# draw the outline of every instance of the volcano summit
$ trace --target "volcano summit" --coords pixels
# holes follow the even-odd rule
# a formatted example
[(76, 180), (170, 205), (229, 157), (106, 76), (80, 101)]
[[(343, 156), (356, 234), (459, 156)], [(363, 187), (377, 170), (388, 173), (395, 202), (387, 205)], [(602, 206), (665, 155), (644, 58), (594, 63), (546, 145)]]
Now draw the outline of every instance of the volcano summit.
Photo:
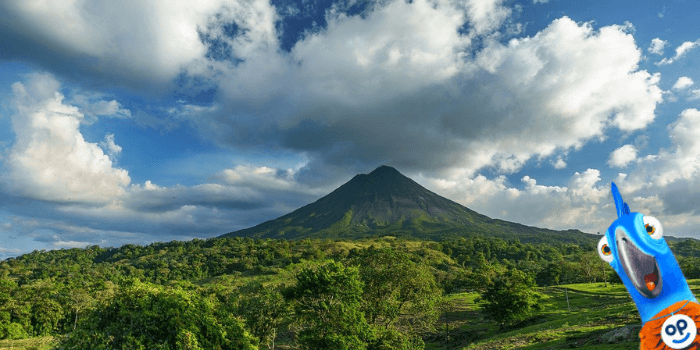
[(542, 229), (490, 218), (428, 190), (390, 166), (381, 166), (368, 174), (359, 174), (329, 194), (314, 202), (276, 219), (265, 222), (253, 227), (229, 233), (221, 237), (245, 236), (259, 238), (281, 238), (290, 239), (313, 238), (360, 238), (372, 236), (411, 236), (430, 239), (435, 239), (476, 234), (518, 238), (525, 241), (543, 241), (554, 234), (565, 241), (573, 242), (592, 239), (594, 235), (585, 234), (577, 230), (557, 231)]

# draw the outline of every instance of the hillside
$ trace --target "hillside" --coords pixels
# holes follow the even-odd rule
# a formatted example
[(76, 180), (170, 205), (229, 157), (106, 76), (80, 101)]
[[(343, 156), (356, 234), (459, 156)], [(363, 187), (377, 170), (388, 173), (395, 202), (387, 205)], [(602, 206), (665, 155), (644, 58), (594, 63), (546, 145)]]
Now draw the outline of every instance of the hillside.
[(427, 189), (390, 166), (381, 166), (368, 174), (359, 174), (329, 194), (314, 202), (276, 219), (265, 222), (253, 227), (225, 234), (221, 237), (283, 238), (288, 239), (319, 238), (359, 238), (375, 236), (412, 236), (417, 238), (438, 240), (449, 238), (482, 235), (506, 238), (517, 238), (524, 242), (545, 242), (553, 239), (565, 243), (594, 243), (600, 238), (577, 230), (557, 231), (533, 227), (487, 217)]
[[(147, 246), (127, 245), (117, 248), (90, 247), (34, 252), (0, 262), (0, 315), (0, 349), (63, 349), (58, 345), (69, 337), (75, 342), (87, 334), (108, 334), (96, 321), (112, 323), (112, 330), (123, 330), (122, 325), (141, 320), (177, 326), (178, 313), (168, 313), (168, 318), (158, 318), (165, 314), (131, 308), (135, 300), (149, 300), (142, 307), (161, 307), (163, 302), (196, 316), (222, 323), (227, 319), (253, 333), (255, 322), (269, 322), (262, 310), (281, 305), (287, 310), (277, 316), (276, 349), (295, 350), (299, 328), (294, 326), (300, 319), (290, 308), (295, 302), (280, 297), (284, 288), (295, 284), (301, 271), (337, 262), (347, 267), (374, 267), (378, 273), (365, 274), (365, 285), (377, 285), (370, 279), (399, 271), (424, 271), (423, 275), (443, 291), (447, 301), (438, 318), (429, 319), (435, 328), (419, 333), (427, 349), (483, 349), (506, 348), (547, 349), (583, 348), (630, 349), (640, 347), (637, 336), (640, 320), (628, 295), (618, 280), (613, 288), (609, 283), (615, 280), (615, 273), (588, 249), (579, 245), (531, 244), (486, 237), (435, 242), (384, 237), (358, 240), (290, 240), (231, 238), (154, 243)], [(502, 329), (487, 318), (478, 300), (481, 276), (496, 267), (522, 270), (537, 284), (536, 289), (543, 294), (542, 308), (527, 319)], [(687, 240), (671, 246), (686, 277), (692, 279), (700, 277), (700, 245)], [(134, 335), (150, 332), (142, 339), (170, 340), (172, 331), (155, 333), (149, 328), (129, 328)], [(404, 269), (382, 269), (385, 259), (403, 259)], [(393, 282), (412, 282), (417, 275), (413, 273), (391, 278)], [(245, 300), (260, 302), (255, 313), (246, 313)], [(403, 326), (395, 329), (399, 337), (418, 334)], [(126, 308), (117, 318), (112, 311), (119, 305)], [(697, 281), (690, 281), (694, 294), (700, 287)], [(380, 318), (371, 326), (385, 329)], [(361, 297), (364, 302), (370, 300), (371, 293)], [(603, 268), (585, 269), (592, 263)], [(110, 318), (99, 318), (111, 311)], [(382, 259), (372, 260), (373, 253)], [(192, 311), (193, 304), (202, 307)], [(87, 328), (92, 333), (79, 333)], [(99, 348), (83, 346), (76, 349)], [(195, 330), (199, 337), (208, 338)]]

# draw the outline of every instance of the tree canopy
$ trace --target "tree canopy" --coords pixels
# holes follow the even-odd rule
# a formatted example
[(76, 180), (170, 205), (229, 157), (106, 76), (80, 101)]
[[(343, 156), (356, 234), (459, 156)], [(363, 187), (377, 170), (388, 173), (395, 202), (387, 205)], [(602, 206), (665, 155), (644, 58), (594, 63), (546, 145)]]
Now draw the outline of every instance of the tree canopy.
[(217, 304), (214, 299), (176, 288), (167, 288), (151, 284), (144, 284), (135, 279), (124, 283), (116, 295), (111, 300), (95, 309), (89, 316), (80, 322), (76, 330), (68, 334), (60, 345), (59, 349), (93, 350), (106, 349), (117, 349), (198, 350), (205, 349), (228, 350), (257, 350), (257, 340), (246, 331), (242, 323), (231, 315), (217, 313)]

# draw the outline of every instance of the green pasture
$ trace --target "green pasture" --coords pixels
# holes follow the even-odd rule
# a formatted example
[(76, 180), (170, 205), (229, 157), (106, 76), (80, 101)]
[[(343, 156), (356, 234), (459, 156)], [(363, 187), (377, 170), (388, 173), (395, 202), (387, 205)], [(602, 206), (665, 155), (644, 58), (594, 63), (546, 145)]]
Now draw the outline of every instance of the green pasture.
[[(426, 349), (458, 349), (462, 350), (511, 349), (639, 349), (639, 341), (638, 334), (641, 324), (636, 308), (623, 285), (619, 284), (586, 283), (565, 285), (538, 289), (543, 296), (540, 302), (541, 309), (525, 321), (502, 330), (494, 323), (484, 319), (476, 301), (478, 294), (474, 292), (451, 295), (447, 297), (450, 307), (446, 317), (442, 315), (438, 329), (438, 335), (426, 342)], [(700, 280), (689, 280), (693, 292), (700, 292)], [(449, 341), (447, 341), (447, 325), (449, 325)]]

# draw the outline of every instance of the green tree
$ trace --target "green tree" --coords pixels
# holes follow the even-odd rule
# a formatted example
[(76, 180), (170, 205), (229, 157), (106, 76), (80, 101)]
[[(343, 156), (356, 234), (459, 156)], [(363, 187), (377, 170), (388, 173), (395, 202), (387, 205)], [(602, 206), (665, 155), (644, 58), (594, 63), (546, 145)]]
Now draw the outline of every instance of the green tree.
[(537, 284), (541, 286), (545, 286), (558, 285), (559, 283), (562, 272), (562, 266), (561, 262), (549, 262), (537, 275)]
[(46, 298), (39, 298), (32, 303), (32, 321), (34, 328), (36, 334), (42, 336), (52, 334), (58, 329), (58, 324), (63, 318), (63, 310), (60, 304), (54, 300)]
[(597, 268), (601, 260), (594, 251), (582, 253), (579, 257), (578, 264), (581, 274), (587, 279), (589, 283), (594, 283), (596, 278), (599, 270)]
[(109, 349), (159, 349), (196, 350), (209, 349), (226, 350), (232, 349), (256, 350), (257, 340), (246, 332), (242, 323), (230, 315), (221, 315), (216, 312), (218, 306), (213, 298), (201, 297), (199, 293), (149, 284), (143, 284), (137, 280), (131, 280), (123, 284), (113, 299), (106, 304), (100, 306), (86, 317), (79, 321), (77, 329), (64, 338), (58, 349), (94, 350)]
[(288, 311), (288, 305), (281, 294), (278, 286), (271, 286), (265, 287), (261, 283), (256, 281), (251, 283), (240, 290), (241, 296), (238, 304), (237, 313), (245, 318), (246, 325), (253, 335), (259, 338), (261, 343), (267, 345), (269, 349), (274, 349), (274, 342), (278, 327), (287, 315)]
[(69, 301), (74, 317), (72, 327), (73, 331), (77, 326), (78, 319), (82, 316), (85, 311), (91, 308), (94, 302), (94, 298), (85, 290), (76, 288), (68, 292), (69, 294)]
[(442, 290), (438, 286), (433, 275), (427, 266), (412, 261), (409, 255), (391, 248), (375, 249), (364, 250), (353, 262), (358, 266), (361, 278), (364, 283), (363, 298), (363, 310), (369, 322), (380, 327), (384, 330), (395, 329), (400, 330), (417, 343), (422, 343), (421, 333), (432, 329), (434, 324), (437, 320), (439, 312), (438, 308), (442, 297)]
[(506, 271), (505, 267), (502, 266), (497, 263), (493, 264), (485, 260), (482, 254), (478, 254), (477, 258), (478, 260), (477, 267), (473, 274), (472, 273), (471, 287), (478, 291), (483, 292), (486, 287), (493, 284), (495, 279), (504, 274)]
[(303, 330), (297, 334), (297, 341), (302, 349), (315, 350), (329, 349), (348, 350), (362, 350), (367, 348), (367, 341), (371, 341), (371, 330), (361, 310), (362, 285), (357, 268), (353, 267), (345, 267), (341, 262), (333, 262), (313, 268), (304, 268), (296, 276), (297, 284), (284, 290), (284, 295), (286, 299), (293, 301), (296, 318)]
[(29, 336), (22, 326), (23, 325), (13, 322), (11, 323), (3, 321), (0, 321), (0, 339), (21, 339), (28, 338)]
[(484, 291), (481, 293), (480, 300), (485, 302), (481, 307), (487, 318), (494, 320), (502, 329), (508, 324), (522, 320), (529, 316), (533, 310), (539, 308), (538, 303), (540, 296), (534, 289), (535, 285), (532, 277), (516, 269), (510, 269), (503, 273), (498, 274), (486, 287)]
[(685, 278), (689, 279), (693, 279), (700, 278), (700, 258), (694, 257), (685, 257), (676, 255), (680, 268)]

